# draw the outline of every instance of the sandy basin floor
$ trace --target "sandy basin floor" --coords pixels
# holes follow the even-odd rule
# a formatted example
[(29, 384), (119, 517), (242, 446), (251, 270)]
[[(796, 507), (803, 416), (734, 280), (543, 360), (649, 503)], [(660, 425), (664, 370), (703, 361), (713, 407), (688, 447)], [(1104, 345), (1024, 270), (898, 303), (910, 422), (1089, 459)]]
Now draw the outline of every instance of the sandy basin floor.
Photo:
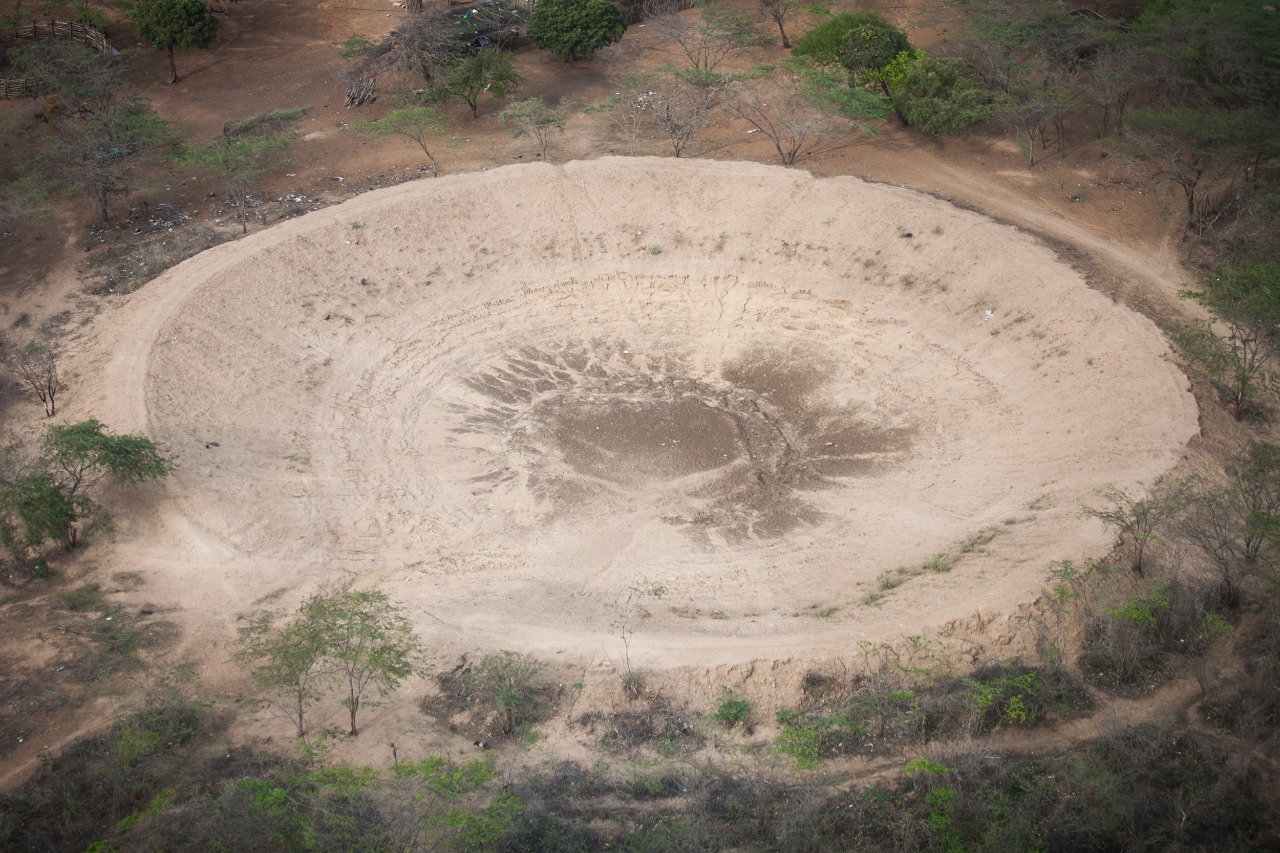
[[(1036, 239), (913, 191), (745, 163), (612, 158), (555, 167), (539, 164), (429, 180), (372, 193), (204, 253), (150, 284), (105, 323), (83, 369), (103, 372), (98, 414), (118, 430), (144, 430), (180, 455), (181, 471), (126, 528), (110, 559), (147, 577), (149, 595), (179, 603), (209, 636), (230, 639), (236, 615), (267, 599), (287, 607), (323, 585), (377, 586), (411, 607), (425, 636), (442, 645), (590, 657), (628, 631), (637, 663), (668, 666), (845, 652), (859, 641), (920, 633), (977, 610), (1007, 612), (1036, 595), (1048, 562), (1101, 552), (1110, 536), (1079, 510), (1102, 485), (1145, 485), (1171, 467), (1198, 426), (1194, 400), (1155, 326), (1095, 291)], [(867, 605), (880, 573), (917, 565), (949, 553), (950, 572), (919, 574)]]

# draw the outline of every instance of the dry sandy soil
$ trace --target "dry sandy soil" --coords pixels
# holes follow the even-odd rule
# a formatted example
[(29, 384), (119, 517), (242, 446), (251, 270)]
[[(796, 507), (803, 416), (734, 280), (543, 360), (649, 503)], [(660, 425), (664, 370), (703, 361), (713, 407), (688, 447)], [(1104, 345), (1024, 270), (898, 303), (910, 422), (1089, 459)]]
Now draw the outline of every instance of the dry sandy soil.
[[(529, 143), (510, 139), (489, 104), (476, 122), (458, 124), (470, 142), (442, 157), (449, 176), (373, 192), (200, 254), (129, 297), (110, 297), (72, 337), (66, 417), (100, 417), (118, 431), (145, 431), (179, 455), (180, 473), (165, 485), (123, 498), (119, 539), (90, 546), (100, 574), (137, 571), (144, 584), (122, 600), (159, 605), (184, 627), (179, 654), (202, 665), (206, 683), (237, 697), (247, 685), (226, 657), (239, 615), (263, 605), (287, 608), (321, 586), (378, 587), (407, 605), (442, 663), (463, 652), (505, 647), (607, 671), (625, 650), (635, 665), (672, 671), (845, 655), (859, 642), (922, 634), (975, 613), (1007, 617), (1036, 597), (1048, 561), (1106, 552), (1111, 537), (1079, 510), (1105, 484), (1139, 488), (1175, 466), (1198, 429), (1196, 404), (1151, 317), (1172, 314), (1184, 282), (1162, 201), (1112, 181), (1087, 142), (1031, 170), (1008, 140), (935, 141), (884, 124), (881, 137), (810, 164), (817, 175), (750, 163), (769, 152), (726, 118), (706, 135), (702, 160), (605, 157), (626, 151), (602, 117), (579, 116), (551, 151), (560, 165), (501, 166), (531, 158)], [(384, 108), (344, 111), (332, 40), (393, 25), (385, 12), (324, 6), (298, 17), (282, 5), (249, 0), (236, 6), (215, 51), (189, 54), (180, 87), (164, 87), (161, 57), (143, 90), (195, 139), (215, 134), (223, 121), (279, 107), (312, 105), (297, 165), (269, 189), (321, 197), (336, 175), (372, 180), (417, 174), (421, 160), (409, 145), (373, 146), (341, 129)], [(525, 94), (595, 103), (610, 94), (599, 61), (569, 66), (524, 49)], [(45, 317), (80, 301), (76, 255), (67, 255), (4, 308)], [(197, 176), (172, 175), (173, 200), (207, 223), (216, 215)], [(879, 573), (918, 567), (944, 553), (951, 571), (917, 575), (868, 606)], [(414, 724), (408, 697), (366, 721), (378, 743)], [(30, 767), (35, 748), (11, 753), (10, 768)], [(243, 90), (222, 88), (226, 78), (264, 80)], [(662, 153), (662, 140), (645, 139), (638, 153)], [(939, 31), (912, 32), (926, 46)]]
[[(112, 561), (144, 573), (150, 596), (190, 602), (216, 623), (284, 590), (284, 603), (332, 584), (380, 588), (408, 606), (431, 647), (507, 647), (589, 661), (617, 642), (619, 620), (633, 618), (632, 660), (651, 668), (842, 652), (857, 642), (925, 632), (978, 610), (1007, 612), (1036, 594), (1046, 563), (1105, 548), (1109, 534), (1079, 510), (1105, 483), (1133, 489), (1170, 469), (1197, 428), (1197, 407), (1154, 324), (1096, 292), (1037, 240), (913, 191), (744, 163), (609, 158), (560, 166), (518, 166), (380, 190), (207, 252), (158, 278), (103, 324), (98, 348), (106, 416), (118, 429), (148, 433), (181, 456), (181, 471), (112, 551)], [(858, 604), (882, 572), (920, 565), (937, 553), (957, 556), (951, 572), (917, 577), (871, 608)]]

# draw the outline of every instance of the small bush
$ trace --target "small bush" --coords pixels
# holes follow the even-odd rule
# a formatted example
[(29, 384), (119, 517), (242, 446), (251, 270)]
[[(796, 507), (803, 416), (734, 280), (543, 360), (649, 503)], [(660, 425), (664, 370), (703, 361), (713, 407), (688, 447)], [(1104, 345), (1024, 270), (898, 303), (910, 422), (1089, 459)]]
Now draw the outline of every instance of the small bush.
[(649, 746), (665, 757), (683, 754), (699, 747), (706, 740), (697, 730), (697, 717), (687, 709), (676, 706), (658, 694), (651, 698), (644, 709), (630, 709), (607, 715), (587, 715), (578, 720), (593, 732), (599, 724), (604, 730), (599, 742), (602, 748), (613, 754), (631, 753), (643, 746)]
[(74, 612), (83, 612), (103, 609), (103, 602), (100, 592), (99, 584), (95, 582), (86, 582), (79, 587), (66, 593), (61, 596), (64, 607)]
[(798, 723), (784, 725), (775, 742), (775, 747), (781, 753), (794, 759), (798, 767), (805, 769), (816, 767), (822, 763), (824, 756), (824, 747), (822, 733), (817, 725)]
[(858, 752), (866, 740), (867, 732), (864, 723), (846, 708), (812, 708), (801, 711), (780, 710), (777, 715), (778, 722), (782, 724), (782, 729), (775, 741), (775, 749), (782, 754), (792, 757), (800, 768), (809, 769), (819, 766), (828, 758)]
[(1201, 590), (1176, 580), (1148, 579), (1137, 581), (1125, 591), (1112, 597), (1113, 603), (1096, 608), (1086, 629), (1079, 668), (1088, 681), (1102, 687), (1150, 688), (1167, 674), (1172, 657), (1203, 654), (1215, 635), (1206, 629), (1205, 619), (1218, 605), (1213, 591)]
[(722, 687), (721, 696), (717, 706), (717, 710), (713, 716), (716, 721), (726, 728), (731, 728), (738, 725), (744, 725), (748, 722), (750, 715), (750, 706), (748, 701), (743, 697), (727, 687)]
[(503, 734), (514, 734), (522, 727), (539, 721), (544, 718), (549, 709), (544, 695), (545, 689), (539, 678), (544, 666), (530, 656), (504, 650), (484, 657), (476, 667), (462, 678), (463, 683), (477, 691), (479, 695), (498, 709), (503, 719)]
[(373, 55), (379, 47), (379, 42), (362, 34), (353, 34), (338, 44), (340, 58), (360, 58)]

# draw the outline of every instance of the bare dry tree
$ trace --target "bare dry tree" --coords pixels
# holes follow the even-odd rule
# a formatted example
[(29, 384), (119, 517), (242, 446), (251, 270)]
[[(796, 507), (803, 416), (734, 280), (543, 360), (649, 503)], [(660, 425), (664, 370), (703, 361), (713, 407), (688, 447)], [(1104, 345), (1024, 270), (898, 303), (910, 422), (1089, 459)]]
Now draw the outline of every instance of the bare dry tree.
[(729, 78), (706, 71), (682, 71), (658, 79), (652, 90), (642, 95), (644, 107), (667, 136), (672, 146), (675, 157), (680, 158), (698, 132), (704, 128), (715, 113), (720, 110), (723, 96), (729, 85)]
[(791, 43), (785, 28), (787, 17), (799, 6), (794, 0), (758, 0), (759, 5), (767, 15), (777, 26), (780, 33), (782, 48), (791, 49)]
[(647, 99), (650, 93), (655, 91), (654, 87), (658, 78), (653, 72), (638, 72), (610, 77), (610, 85), (618, 92), (608, 105), (611, 123), (627, 143), (629, 153), (634, 154), (636, 143), (647, 123)]
[(797, 165), (853, 143), (854, 126), (846, 119), (823, 111), (805, 91), (801, 81), (797, 77), (784, 73), (779, 80), (759, 78), (742, 81), (737, 97), (730, 101), (726, 108), (729, 113), (749, 123), (755, 132), (759, 132), (772, 144), (781, 163), (787, 166)]
[(686, 0), (648, 0), (645, 6), (645, 16), (649, 25), (658, 31), (665, 43), (669, 44), (668, 51), (688, 62), (693, 70), (712, 71), (739, 48), (765, 43), (767, 39), (759, 24), (759, 19), (715, 0), (704, 0), (694, 4), (695, 12), (686, 11), (690, 5)]
[(8, 339), (2, 339), (0, 343), (0, 351), (3, 355), (3, 361), (16, 375), (21, 383), (36, 395), (43, 405), (47, 416), (52, 418), (56, 413), (56, 397), (64, 387), (59, 377), (56, 351), (50, 344), (33, 339), (24, 346), (19, 347)]

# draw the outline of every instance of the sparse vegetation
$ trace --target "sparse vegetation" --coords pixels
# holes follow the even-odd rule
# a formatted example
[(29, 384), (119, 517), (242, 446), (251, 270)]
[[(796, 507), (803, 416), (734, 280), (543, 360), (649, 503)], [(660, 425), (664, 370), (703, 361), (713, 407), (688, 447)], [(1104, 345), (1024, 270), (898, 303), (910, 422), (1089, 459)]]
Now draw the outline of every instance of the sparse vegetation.
[(42, 566), (41, 552), (46, 543), (61, 541), (68, 550), (76, 548), (84, 521), (90, 526), (106, 524), (105, 510), (92, 498), (97, 486), (105, 479), (124, 487), (165, 478), (172, 473), (174, 462), (148, 438), (142, 436), (110, 434), (101, 422), (92, 419), (80, 422), (59, 424), (46, 429), (36, 458), (27, 460), (17, 444), (5, 449), (0, 480), (0, 542), (21, 562)]
[(286, 165), (285, 150), (297, 135), (294, 126), (306, 113), (306, 109), (273, 111), (243, 121), (227, 123), (222, 135), (203, 147), (183, 146), (176, 155), (177, 161), (183, 165), (211, 171), (222, 181), (227, 196), (236, 210), (242, 225), (242, 233), (247, 233), (250, 197), (258, 181), (265, 175)]
[(484, 656), (475, 667), (460, 676), (460, 681), (484, 707), (497, 712), (500, 720), (497, 733), (508, 735), (518, 734), (523, 729), (543, 719), (550, 709), (545, 686), (540, 679), (544, 666), (531, 657), (511, 651), (503, 651)]
[(264, 611), (253, 616), (239, 633), (235, 660), (250, 669), (257, 682), (275, 695), (270, 705), (292, 722), (300, 739), (307, 735), (306, 716), (332, 683), (339, 683), (346, 693), (340, 703), (349, 711), (351, 737), (358, 735), (357, 711), (371, 704), (367, 698), (370, 690), (385, 695), (412, 673), (422, 650), (401, 608), (379, 591), (337, 591), (309, 596), (288, 623), (280, 624), (278, 614)]
[(744, 697), (727, 687), (722, 687), (721, 693), (714, 716), (715, 720), (726, 728), (732, 728), (740, 725), (745, 726), (750, 718), (750, 704)]
[(538, 150), (538, 156), (545, 159), (550, 138), (553, 132), (563, 134), (571, 111), (572, 103), (566, 99), (561, 99), (556, 107), (549, 107), (539, 96), (516, 103), (499, 114), (500, 120), (513, 126), (512, 134), (518, 138), (527, 136), (533, 138)]
[[(1081, 206), (1128, 192), (1126, 180), (1177, 193), (1171, 214), (1204, 239), (1187, 240), (1188, 255), (1206, 272), (1193, 299), (1213, 320), (1177, 327), (1173, 336), (1199, 383), (1210, 383), (1238, 424), (1206, 416), (1194, 459), (1201, 478), (1105, 492), (1085, 511), (1118, 534), (1113, 556), (1055, 564), (1042, 608), (1019, 614), (1037, 643), (1036, 654), (991, 660), (985, 624), (937, 639), (910, 636), (894, 646), (861, 646), (863, 660), (807, 672), (776, 719), (761, 721), (767, 690), (703, 692), (691, 708), (660, 674), (619, 663), (603, 704), (566, 722), (581, 749), (607, 752), (602, 762), (513, 761), (505, 749), (557, 709), (552, 667), (516, 650), (462, 660), (423, 701), (436, 737), (473, 739), (480, 758), (393, 755), (386, 769), (331, 762), (309, 716), (318, 703), (342, 696), (352, 732), (370, 697), (412, 676), (418, 649), (404, 617), (379, 593), (336, 595), (287, 617), (255, 615), (244, 624), (239, 655), (309, 744), (300, 760), (227, 747), (226, 717), (169, 694), (94, 736), (47, 752), (28, 784), (0, 797), (0, 849), (245, 849), (265, 844), (289, 850), (702, 850), (1267, 849), (1277, 820), (1262, 788), (1280, 723), (1280, 622), (1276, 606), (1277, 463), (1267, 424), (1274, 414), (1277, 109), (1273, 9), (1153, 2), (1121, 23), (1039, 2), (1012, 5), (977, 0), (950, 36), (955, 55), (933, 57), (911, 48), (902, 29), (874, 16), (804, 11), (821, 23), (796, 42), (815, 63), (718, 75), (760, 39), (740, 4), (660, 4), (671, 49), (695, 72), (640, 74), (601, 107), (632, 144), (647, 131), (682, 157), (723, 107), (784, 165), (817, 161), (852, 142), (891, 105), (915, 131), (959, 135), (985, 123), (1015, 136), (1035, 182), (1052, 150), (1069, 157), (1090, 137), (1106, 137), (1107, 164), (1125, 163), (1101, 190), (1048, 190)], [(167, 478), (174, 461), (142, 436), (112, 436), (97, 420), (51, 427), (40, 450), (10, 447), (0, 482), (1, 535), (20, 565), (5, 616), (40, 605), (57, 614), (58, 632), (90, 649), (89, 664), (64, 652), (29, 680), (70, 679), (78, 666), (140, 674), (148, 644), (137, 604), (113, 603), (105, 575), (78, 572), (63, 586), (47, 579), (50, 542), (74, 546), (80, 533), (108, 520), (88, 496), (107, 501), (108, 486)], [(101, 217), (135, 205), (144, 170), (166, 162), (171, 127), (126, 89), (126, 60), (49, 40), (13, 48), (10, 60), (43, 89), (0, 159), (0, 226), (29, 220), (59, 186), (82, 188)], [(448, 138), (445, 108), (417, 106), (447, 91), (477, 113), (480, 98), (515, 86), (489, 73), (509, 55), (493, 50), (459, 54), (456, 30), (414, 0), (385, 42), (353, 35), (340, 48), (385, 82), (406, 71), (424, 91), (399, 90), (385, 118), (350, 126), (376, 138), (400, 134), (420, 146), (436, 172), (435, 148)], [(936, 586), (1006, 529), (992, 526), (844, 593), (814, 592), (778, 617), (859, 619), (849, 601), (877, 608), (905, 583)], [(1168, 679), (1196, 680), (1201, 701), (1146, 725), (1108, 727), (1065, 748), (1038, 748), (1028, 729), (1089, 713), (1092, 701), (1134, 700)], [(178, 160), (241, 182), (220, 190), (247, 220), (250, 183), (283, 165), (284, 136), (261, 117), (228, 125), (221, 139)], [(79, 351), (81, 337), (45, 337), (16, 294), (12, 325), (32, 328), (6, 364), (52, 419), (62, 405), (89, 405), (93, 388), (63, 400), (55, 342)], [(620, 39), (618, 10), (592, 9), (597, 19), (564, 18), (544, 41), (569, 61)], [(549, 136), (565, 131), (568, 103), (552, 108), (533, 96), (500, 114), (545, 157)], [(635, 618), (734, 618), (681, 590), (675, 607), (629, 609), (620, 628), (627, 652)], [(113, 256), (109, 292), (124, 292), (159, 269), (145, 244)], [(855, 262), (921, 294), (929, 280), (867, 257)], [(875, 784), (846, 778), (841, 757), (877, 755)], [(797, 7), (759, 0), (786, 45)], [(568, 685), (574, 702), (600, 702), (596, 673)], [(4, 673), (4, 715), (40, 714), (12, 700), (17, 682)], [(628, 244), (632, 253), (663, 254), (654, 228)], [(366, 224), (337, 217), (340, 237), (367, 242)], [(633, 594), (661, 599), (666, 588), (646, 580)], [(998, 735), (1016, 729), (1024, 733), (1010, 752)], [(674, 79), (693, 87), (677, 95), (662, 87)], [(695, 249), (662, 231), (680, 255)], [(200, 41), (213, 16), (196, 15)], [(1201, 463), (1221, 446), (1221, 466)]]
[(0, 359), (40, 401), (44, 408), (46, 416), (53, 417), (57, 410), (57, 396), (64, 387), (59, 375), (57, 354), (52, 344), (38, 340), (31, 340), (21, 347), (6, 338), (0, 338)]

